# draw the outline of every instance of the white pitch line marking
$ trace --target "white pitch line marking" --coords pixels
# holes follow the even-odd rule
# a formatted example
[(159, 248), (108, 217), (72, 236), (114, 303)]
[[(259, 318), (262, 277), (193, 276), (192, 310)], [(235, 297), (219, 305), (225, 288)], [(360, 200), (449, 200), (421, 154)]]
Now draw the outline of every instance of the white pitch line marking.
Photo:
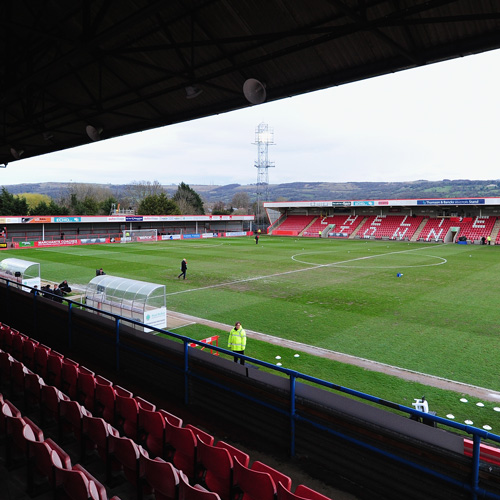
[[(350, 262), (357, 261), (385, 256), (393, 254), (399, 254), (418, 251), (421, 250), (429, 250), (426, 248), (418, 248), (416, 249), (397, 251), (381, 254), (355, 258), (334, 263), (313, 265), (313, 266), (305, 268), (267, 275), (248, 278), (221, 283), (198, 288), (183, 290), (175, 292), (167, 293), (166, 296), (170, 296), (185, 293), (210, 289), (221, 287), (230, 286), (236, 284), (278, 277), (290, 274), (314, 270), (319, 268), (332, 267), (336, 266), (340, 264), (345, 264)], [(443, 264), (447, 262), (445, 258)], [(292, 256), (292, 260), (294, 260), (294, 256)], [(300, 253), (295, 255), (301, 255)]]

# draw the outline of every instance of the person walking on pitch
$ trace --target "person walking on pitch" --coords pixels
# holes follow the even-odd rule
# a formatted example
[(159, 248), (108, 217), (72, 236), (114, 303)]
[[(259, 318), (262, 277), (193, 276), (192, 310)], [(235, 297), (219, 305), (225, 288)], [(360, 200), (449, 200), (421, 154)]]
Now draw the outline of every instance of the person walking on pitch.
[(181, 263), (181, 272), (178, 276), (178, 277), (179, 279), (182, 275), (184, 280), (186, 279), (187, 265), (187, 260), (184, 258)]

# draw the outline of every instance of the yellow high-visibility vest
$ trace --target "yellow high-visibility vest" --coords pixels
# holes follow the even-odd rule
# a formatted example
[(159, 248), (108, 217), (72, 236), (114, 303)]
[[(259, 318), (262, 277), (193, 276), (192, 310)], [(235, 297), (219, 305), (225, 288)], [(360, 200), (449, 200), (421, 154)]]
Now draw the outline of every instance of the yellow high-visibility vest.
[(229, 332), (228, 347), (229, 349), (235, 351), (244, 351), (246, 346), (246, 332), (241, 326), (239, 330), (237, 330), (234, 328)]

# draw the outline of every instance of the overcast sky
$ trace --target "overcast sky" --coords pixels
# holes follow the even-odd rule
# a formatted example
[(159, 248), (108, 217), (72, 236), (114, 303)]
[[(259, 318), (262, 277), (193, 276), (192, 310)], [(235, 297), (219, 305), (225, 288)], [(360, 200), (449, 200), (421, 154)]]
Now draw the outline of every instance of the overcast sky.
[(123, 184), (145, 180), (169, 184), (187, 183), (193, 185), (253, 184), (257, 182), (255, 130), (259, 123), (267, 123), (274, 132), (274, 145), (269, 146), (269, 160), (276, 165), (268, 171), (270, 184), (300, 181), (320, 182), (441, 180), (446, 179), (500, 179), (499, 161), (500, 81), (500, 50), (490, 52), (379, 77), (202, 119), (87, 145), (44, 156), (13, 162), (0, 171), (0, 186), (28, 182), (86, 182)]

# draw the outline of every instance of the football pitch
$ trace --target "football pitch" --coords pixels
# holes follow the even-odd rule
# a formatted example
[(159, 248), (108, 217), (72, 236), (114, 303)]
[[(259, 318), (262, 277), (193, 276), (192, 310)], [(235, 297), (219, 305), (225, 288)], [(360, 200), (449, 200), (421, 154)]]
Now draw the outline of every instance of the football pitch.
[[(493, 390), (500, 391), (500, 323), (498, 311), (500, 300), (500, 247), (473, 245), (433, 244), (364, 240), (332, 240), (270, 237), (262, 236), (257, 246), (253, 238), (179, 240), (151, 243), (81, 246), (4, 251), (2, 258), (12, 257), (40, 262), (42, 280), (85, 285), (95, 276), (95, 269), (102, 267), (107, 274), (167, 285), (167, 309), (227, 324), (239, 321), (247, 329), (407, 369)], [(461, 403), (462, 394), (446, 391), (304, 353), (295, 358), (293, 350), (249, 339), (246, 355), (275, 364), (278, 355), (283, 366), (410, 407), (414, 398), (426, 396), (431, 409), (443, 417), (452, 414), (457, 421), (472, 420), (475, 427), (491, 426), (494, 433), (500, 433), (500, 414), (494, 401), (479, 401), (467, 396), (468, 403)], [(174, 331), (198, 340), (216, 334), (221, 336), (220, 347), (226, 347), (227, 333), (201, 325), (191, 325)], [(188, 259), (187, 280), (178, 278), (182, 258)]]

